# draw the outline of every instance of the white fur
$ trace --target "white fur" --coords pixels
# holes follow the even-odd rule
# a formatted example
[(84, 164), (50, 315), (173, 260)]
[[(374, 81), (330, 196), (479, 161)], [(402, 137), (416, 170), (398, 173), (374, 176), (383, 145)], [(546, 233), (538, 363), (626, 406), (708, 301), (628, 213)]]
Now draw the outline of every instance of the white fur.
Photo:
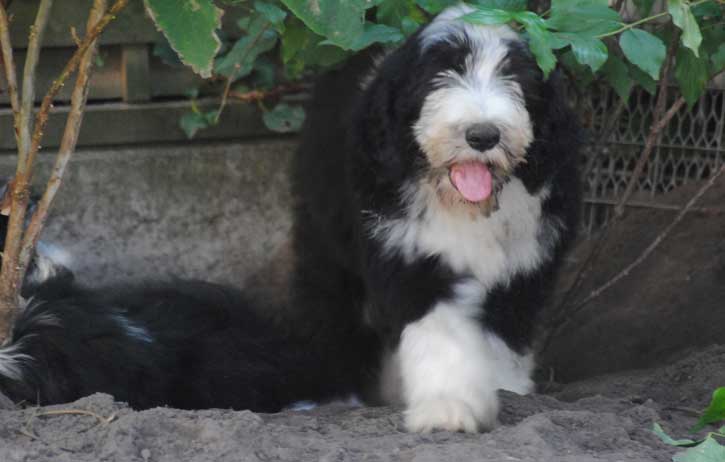
[(499, 283), (506, 283), (514, 274), (535, 269), (549, 254), (557, 238), (538, 239), (542, 233), (557, 234), (557, 226), (547, 226), (546, 230), (542, 230), (541, 203), (548, 193), (547, 187), (536, 194), (530, 195), (519, 178), (512, 177), (503, 187), (498, 197), (500, 208), (488, 217), (450, 209), (439, 202), (433, 190), (421, 189), (419, 184), (409, 186), (403, 193), (409, 203), (408, 210), (404, 217), (376, 221), (372, 230), (373, 235), (382, 241), (387, 251), (401, 253), (409, 262), (421, 257), (437, 255), (456, 272), (472, 274), (484, 288), (488, 289)]
[[(413, 431), (429, 431), (433, 429), (474, 432), (495, 425), (498, 408), (497, 389), (504, 389), (523, 394), (530, 392), (534, 386), (530, 376), (533, 366), (533, 355), (516, 353), (496, 334), (483, 328), (480, 319), (488, 292), (498, 284), (507, 285), (514, 276), (535, 270), (548, 258), (559, 237), (562, 224), (542, 218), (542, 203), (549, 194), (548, 186), (530, 194), (519, 178), (510, 175), (497, 194), (499, 208), (487, 216), (470, 207), (453, 207), (441, 200), (434, 185), (424, 179), (417, 179), (401, 188), (402, 203), (406, 206), (404, 215), (393, 218), (379, 216), (369, 217), (371, 235), (382, 243), (386, 252), (399, 254), (409, 262), (435, 255), (456, 273), (469, 279), (455, 287), (455, 296), (449, 300), (439, 300), (427, 314), (404, 328), (398, 349), (385, 360), (381, 376), (381, 396), (388, 401), (402, 400), (406, 407), (406, 426)], [(473, 48), (462, 76), (449, 70), (438, 77), (436, 89), (427, 96), (419, 119), (414, 126), (416, 139), (434, 168), (471, 159), (493, 163), (509, 174), (517, 162), (524, 161), (526, 150), (533, 139), (533, 129), (520, 85), (499, 72), (508, 52), (508, 40), (520, 40), (515, 32), (506, 27), (473, 26), (454, 19), (470, 11), (469, 7), (458, 6), (445, 11), (422, 33), (423, 50), (438, 42), (467, 37)], [(465, 130), (473, 124), (494, 123), (501, 132), (501, 144), (484, 153), (473, 150), (465, 142)]]
[(125, 316), (121, 314), (112, 315), (112, 317), (121, 327), (129, 337), (145, 343), (153, 343), (153, 337), (145, 327), (139, 326), (137, 325)]
[[(414, 127), (415, 138), (435, 168), (452, 161), (475, 160), (493, 163), (508, 171), (523, 159), (526, 149), (533, 139), (533, 126), (525, 106), (522, 89), (518, 83), (509, 76), (501, 74), (501, 67), (507, 57), (510, 40), (520, 41), (516, 33), (506, 26), (484, 26), (468, 24), (455, 18), (470, 11), (470, 7), (455, 7), (447, 10), (422, 32), (423, 51), (434, 43), (465, 36), (471, 45), (471, 53), (466, 60), (465, 71), (462, 75), (452, 70), (446, 71), (439, 75), (435, 82), (437, 88), (426, 97), (419, 118)], [(499, 145), (483, 153), (472, 148), (465, 142), (465, 132), (470, 126), (480, 123), (494, 124), (499, 130), (501, 138)]]
[(533, 363), (530, 355), (521, 356), (510, 350), (498, 336), (482, 329), (477, 318), (480, 314), (480, 307), (485, 291), (478, 282), (470, 281), (457, 287), (455, 300), (438, 303), (432, 311), (418, 321), (408, 324), (403, 331), (396, 360), (400, 367), (403, 400), (406, 406), (405, 421), (409, 431), (425, 432), (437, 429), (472, 432), (495, 426), (498, 409), (497, 389), (505, 389), (523, 394), (532, 391), (533, 383), (529, 377)]
[(28, 276), (28, 282), (32, 284), (40, 284), (56, 275), (59, 269), (63, 267), (70, 268), (72, 258), (69, 253), (59, 246), (41, 241), (37, 244), (34, 262), (35, 263), (34, 270)]
[(17, 343), (2, 347), (0, 347), (0, 375), (15, 380), (20, 381), (22, 378), (22, 363), (33, 359), (26, 354), (18, 353), (22, 345)]
[(502, 38), (512, 40), (519, 40), (518, 34), (509, 27), (504, 25), (481, 26), (466, 22), (460, 19), (463, 16), (474, 11), (473, 7), (463, 4), (447, 8), (437, 16), (433, 22), (424, 29), (421, 36), (422, 45), (424, 50), (437, 43), (443, 41), (449, 41), (455, 38), (460, 38), (466, 35), (470, 38), (474, 39), (491, 31)]

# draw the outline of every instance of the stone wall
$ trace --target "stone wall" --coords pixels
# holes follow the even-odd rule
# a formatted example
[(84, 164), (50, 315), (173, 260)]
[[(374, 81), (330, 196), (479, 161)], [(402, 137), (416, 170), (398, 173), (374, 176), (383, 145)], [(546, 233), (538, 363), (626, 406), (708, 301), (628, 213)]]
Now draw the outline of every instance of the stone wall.
[[(79, 151), (75, 155), (43, 236), (43, 240), (61, 245), (73, 255), (72, 267), (82, 282), (98, 285), (114, 282), (165, 279), (171, 276), (188, 277), (240, 285), (279, 252), (288, 237), (291, 225), (288, 166), (295, 144), (293, 140), (265, 140), (241, 143), (165, 145)], [(15, 158), (9, 155), (0, 157), (0, 175), (10, 176), (14, 170)], [(46, 178), (53, 158), (49, 155), (42, 157), (36, 183)]]

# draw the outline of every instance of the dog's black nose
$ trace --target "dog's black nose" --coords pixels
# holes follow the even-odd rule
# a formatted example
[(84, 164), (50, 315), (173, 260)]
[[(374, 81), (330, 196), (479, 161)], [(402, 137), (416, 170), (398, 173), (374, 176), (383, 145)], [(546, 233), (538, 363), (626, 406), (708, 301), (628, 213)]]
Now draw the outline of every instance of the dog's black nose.
[(481, 152), (487, 151), (497, 145), (500, 140), (500, 133), (498, 129), (495, 125), (487, 123), (482, 124), (477, 124), (470, 127), (466, 130), (465, 135), (466, 140), (470, 147)]

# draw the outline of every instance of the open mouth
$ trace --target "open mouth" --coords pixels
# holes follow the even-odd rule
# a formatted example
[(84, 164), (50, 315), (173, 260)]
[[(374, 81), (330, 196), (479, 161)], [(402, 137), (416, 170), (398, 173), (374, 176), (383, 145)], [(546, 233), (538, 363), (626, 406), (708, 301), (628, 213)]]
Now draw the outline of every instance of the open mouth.
[(476, 161), (466, 161), (453, 164), (449, 169), (449, 178), (452, 184), (465, 200), (474, 203), (478, 203), (486, 200), (491, 197), (493, 189), (493, 178), (489, 166), (482, 162)]

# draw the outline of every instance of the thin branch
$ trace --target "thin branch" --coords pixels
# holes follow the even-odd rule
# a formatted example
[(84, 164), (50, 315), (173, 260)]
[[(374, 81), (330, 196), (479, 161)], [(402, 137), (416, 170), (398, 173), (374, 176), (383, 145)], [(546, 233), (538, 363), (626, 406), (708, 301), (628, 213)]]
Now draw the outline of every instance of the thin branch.
[(286, 85), (282, 85), (266, 90), (254, 90), (246, 92), (241, 92), (231, 91), (229, 96), (236, 100), (246, 102), (255, 102), (266, 99), (280, 96), (288, 94), (300, 93), (309, 89), (309, 86), (302, 84), (290, 84)]
[(545, 351), (550, 344), (551, 340), (570, 324), (574, 316), (585, 308), (589, 303), (611, 287), (637, 267), (651, 254), (693, 208), (703, 195), (714, 185), (717, 180), (725, 171), (725, 166), (722, 166), (697, 192), (680, 211), (673, 220), (654, 240), (634, 261), (604, 284), (592, 291), (586, 298), (575, 304), (568, 310), (566, 319), (553, 326), (549, 331), (541, 346), (540, 351)]
[[(80, 61), (75, 85), (72, 93), (70, 109), (54, 167), (46, 187), (45, 191), (29, 224), (22, 242), (19, 261), (19, 267), (22, 275), (29, 263), (41, 232), (47, 219), (48, 212), (59, 189), (68, 163), (75, 149), (79, 134), (88, 93), (90, 76), (93, 68), (93, 58), (97, 50), (97, 39), (91, 41)], [(90, 31), (102, 19), (107, 6), (107, 0), (94, 0), (87, 22), (86, 30)]]
[[(270, 26), (270, 22), (266, 22), (264, 26), (259, 30), (250, 42), (245, 48), (238, 62), (244, 62), (264, 34)], [(213, 122), (218, 123), (222, 113), (226, 105), (233, 81), (236, 76), (233, 74), (227, 77), (219, 108)], [(237, 68), (240, 66), (237, 63)]]
[(35, 78), (44, 32), (47, 26), (54, 0), (41, 0), (39, 5), (34, 24), (30, 28), (28, 44), (22, 82), (22, 97), (20, 111), (20, 130), (18, 150), (18, 173), (24, 172), (27, 167), (27, 157), (30, 146), (33, 114), (35, 99)]
[(636, 164), (631, 177), (624, 194), (615, 208), (615, 216), (621, 216), (624, 212), (625, 205), (632, 195), (647, 162), (663, 129), (664, 129), (673, 117), (681, 108), (685, 102), (684, 97), (680, 96), (657, 122), (653, 124), (645, 143), (645, 147)]
[(16, 141), (18, 136), (18, 120), (20, 108), (17, 88), (17, 72), (15, 66), (12, 45), (10, 40), (9, 27), (9, 20), (5, 7), (0, 2), (0, 45), (2, 49), (2, 54), (6, 81), (8, 88), (8, 94), (13, 112), (15, 125)]
[(661, 132), (684, 103), (684, 99), (681, 95), (672, 106), (666, 110), (668, 92), (669, 70), (670, 66), (674, 60), (674, 56), (677, 45), (679, 41), (680, 33), (676, 32), (672, 38), (667, 51), (667, 59), (662, 67), (657, 98), (653, 112), (653, 120), (647, 139), (646, 137), (645, 146), (636, 164), (626, 188), (622, 196), (618, 205), (614, 209), (616, 220), (624, 213), (624, 205), (631, 197), (642, 173), (657, 142), (660, 138)]
[(668, 70), (674, 56), (674, 52), (679, 39), (679, 32), (676, 32), (673, 36), (667, 51), (666, 60), (660, 71), (658, 98), (653, 113), (653, 123), (644, 147), (626, 189), (619, 203), (615, 208), (615, 212), (619, 210), (609, 221), (601, 231), (600, 236), (579, 268), (572, 282), (556, 305), (552, 319), (549, 324), (550, 326), (539, 351), (545, 351), (561, 325), (567, 324), (571, 318), (571, 314), (568, 309), (570, 301), (574, 298), (594, 264), (599, 258), (608, 241), (611, 231), (622, 217), (625, 205), (629, 200), (632, 194), (647, 160), (661, 131), (681, 106), (678, 100), (663, 117), (662, 114), (666, 105), (667, 93)]
[(661, 243), (682, 220), (685, 216), (708, 190), (715, 184), (718, 179), (725, 171), (725, 166), (722, 166), (697, 192), (680, 211), (675, 218), (634, 261), (604, 284), (591, 292), (586, 298), (575, 305), (572, 310), (572, 314), (579, 312), (583, 307), (596, 298), (623, 278), (627, 276), (630, 272), (641, 264)]
[[(670, 14), (667, 10), (659, 13), (646, 17), (625, 25), (613, 31), (597, 35), (596, 38), (602, 39), (608, 37), (617, 35), (625, 31), (633, 28), (637, 26), (654, 20), (666, 16)], [(711, 0), (699, 0), (689, 4), (690, 8), (709, 1)]]
[(116, 0), (110, 10), (98, 21), (94, 27), (87, 31), (83, 40), (58, 77), (54, 81), (43, 99), (39, 110), (36, 117), (35, 125), (30, 150), (28, 154), (28, 167), (32, 166), (35, 158), (40, 147), (40, 143), (54, 98), (63, 86), (70, 75), (75, 71), (87, 49), (94, 43), (96, 39), (106, 27), (127, 4), (129, 0)]
[[(29, 153), (31, 122), (35, 94), (34, 89), (34, 79), (43, 33), (47, 25), (53, 0), (41, 0), (29, 37), (28, 48), (23, 78), (22, 98), (15, 123), (18, 156), (15, 176), (9, 186), (12, 190), (11, 208), (7, 228), (0, 275), (0, 343), (4, 341), (9, 332), (9, 326), (15, 312), (18, 294), (22, 284), (24, 273), (17, 264), (19, 256), (26, 212), (30, 196), (29, 185), (31, 170), (27, 162)], [(6, 62), (12, 63), (12, 49)]]

